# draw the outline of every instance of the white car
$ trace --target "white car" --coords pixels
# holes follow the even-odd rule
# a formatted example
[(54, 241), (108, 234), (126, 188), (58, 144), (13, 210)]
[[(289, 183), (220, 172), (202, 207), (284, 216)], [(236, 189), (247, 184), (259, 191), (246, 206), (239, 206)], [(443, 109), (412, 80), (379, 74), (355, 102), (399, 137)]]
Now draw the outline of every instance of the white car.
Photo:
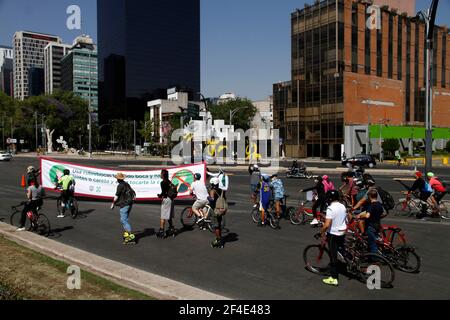
[(12, 155), (8, 153), (1, 152), (0, 155), (0, 161), (10, 161), (12, 159)]

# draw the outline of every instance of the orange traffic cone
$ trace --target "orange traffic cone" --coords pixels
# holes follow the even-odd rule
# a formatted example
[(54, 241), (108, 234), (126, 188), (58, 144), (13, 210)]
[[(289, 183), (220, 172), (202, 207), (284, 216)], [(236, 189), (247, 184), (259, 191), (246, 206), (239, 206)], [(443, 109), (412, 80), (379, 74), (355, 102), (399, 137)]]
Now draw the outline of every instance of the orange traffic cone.
[(22, 175), (21, 187), (24, 188), (26, 187), (25, 175)]

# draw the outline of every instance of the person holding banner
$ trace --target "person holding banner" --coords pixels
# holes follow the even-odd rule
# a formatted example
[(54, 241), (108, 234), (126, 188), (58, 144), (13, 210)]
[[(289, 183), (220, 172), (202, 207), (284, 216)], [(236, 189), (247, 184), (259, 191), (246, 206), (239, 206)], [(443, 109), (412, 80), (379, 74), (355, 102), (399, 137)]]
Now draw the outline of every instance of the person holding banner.
[(131, 226), (129, 222), (129, 217), (133, 204), (136, 194), (129, 184), (124, 181), (126, 177), (123, 173), (118, 173), (115, 177), (118, 183), (117, 189), (115, 197), (111, 206), (112, 211), (116, 205), (120, 208), (120, 217), (123, 228), (124, 229), (123, 242), (125, 245), (129, 245), (136, 244), (136, 238), (132, 231)]
[[(158, 234), (157, 232), (157, 237), (162, 239), (171, 236), (175, 236), (176, 232), (175, 228), (174, 228), (172, 220), (174, 216), (174, 202), (171, 196), (171, 189), (173, 186), (169, 178), (169, 172), (166, 170), (162, 170), (161, 175), (162, 182), (160, 183), (161, 189), (161, 194), (158, 194), (158, 198), (162, 199), (161, 210), (160, 228)], [(169, 224), (169, 228), (166, 235), (165, 231), (165, 224), (167, 220)]]

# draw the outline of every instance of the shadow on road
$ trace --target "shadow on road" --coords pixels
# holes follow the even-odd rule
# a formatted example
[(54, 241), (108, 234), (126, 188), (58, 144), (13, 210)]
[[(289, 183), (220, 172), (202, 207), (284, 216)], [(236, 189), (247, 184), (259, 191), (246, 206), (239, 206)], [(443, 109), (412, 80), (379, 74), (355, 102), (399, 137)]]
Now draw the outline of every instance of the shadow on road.
[(56, 239), (60, 238), (62, 237), (62, 233), (66, 231), (72, 230), (75, 228), (72, 226), (67, 226), (62, 228), (52, 229), (49, 238)]
[(88, 209), (90, 210), (79, 211), (76, 219), (84, 219), (88, 218), (88, 217), (91, 213), (95, 212), (95, 209)]
[(235, 242), (239, 241), (239, 236), (235, 233), (230, 233), (226, 235), (222, 237), (222, 239), (224, 243), (228, 243)]
[(136, 238), (136, 243), (139, 243), (140, 240), (147, 237), (151, 237), (155, 235), (155, 229), (151, 228), (152, 229), (145, 229), (144, 231), (140, 232), (136, 232), (135, 236)]

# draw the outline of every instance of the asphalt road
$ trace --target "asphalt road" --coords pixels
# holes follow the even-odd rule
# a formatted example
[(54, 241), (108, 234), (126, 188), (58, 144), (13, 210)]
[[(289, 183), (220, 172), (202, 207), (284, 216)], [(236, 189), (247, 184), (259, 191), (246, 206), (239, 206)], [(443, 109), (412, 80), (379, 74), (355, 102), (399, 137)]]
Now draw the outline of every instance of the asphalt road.
[[(397, 271), (394, 288), (377, 291), (371, 291), (358, 281), (342, 277), (339, 288), (331, 288), (321, 284), (321, 278), (304, 270), (301, 254), (306, 246), (317, 242), (312, 236), (318, 231), (308, 226), (294, 226), (282, 220), (281, 231), (256, 227), (250, 219), (249, 188), (249, 177), (244, 173), (236, 173), (230, 178), (231, 190), (228, 194), (231, 205), (227, 218), (228, 235), (225, 249), (217, 250), (209, 247), (214, 235), (204, 230), (182, 231), (177, 237), (163, 240), (157, 239), (155, 234), (159, 227), (159, 204), (135, 204), (130, 221), (139, 239), (138, 246), (128, 247), (122, 245), (122, 233), (118, 211), (110, 211), (109, 203), (84, 201), (79, 203), (81, 217), (76, 220), (56, 218), (56, 201), (47, 200), (43, 211), (51, 220), (54, 240), (148, 271), (231, 298), (240, 299), (281, 299), (286, 300), (313, 299), (450, 299), (450, 280), (448, 269), (450, 262), (450, 223), (438, 220), (418, 221), (410, 218), (391, 216), (386, 219), (386, 223), (399, 225), (406, 233), (409, 243), (417, 247), (417, 252), (422, 258), (422, 269), (420, 274), (407, 274)], [(21, 176), (28, 165), (39, 166), (38, 160), (16, 158), (10, 163), (0, 163), (0, 197), (2, 201), (0, 208), (0, 219), (9, 220), (10, 207), (23, 201), (24, 193), (20, 186)], [(299, 180), (284, 180), (287, 193), (291, 195), (288, 205), (296, 205), (298, 190), (311, 185), (311, 181)], [(392, 193), (396, 199), (400, 197), (401, 186), (389, 176), (375, 176), (378, 183), (385, 189)], [(113, 168), (125, 164), (120, 162), (84, 160), (83, 164)], [(182, 209), (186, 204), (176, 206), (176, 226), (181, 227), (179, 217)], [(449, 180), (449, 170), (441, 169), (435, 171)], [(334, 181), (338, 185), (338, 176), (330, 174)]]

